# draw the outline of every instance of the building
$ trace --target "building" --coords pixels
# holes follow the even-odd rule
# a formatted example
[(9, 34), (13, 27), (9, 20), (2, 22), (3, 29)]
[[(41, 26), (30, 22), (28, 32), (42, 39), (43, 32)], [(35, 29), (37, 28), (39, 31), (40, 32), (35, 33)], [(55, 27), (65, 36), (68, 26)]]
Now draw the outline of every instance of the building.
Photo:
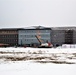
[(8, 28), (6, 29), (0, 29), (0, 44), (8, 44), (10, 46), (18, 45), (18, 29), (14, 28), (9, 28), (11, 29)]
[(18, 31), (19, 37), (18, 38), (19, 40), (18, 41), (19, 45), (25, 45), (29, 46), (36, 45), (40, 44), (40, 43), (36, 37), (37, 36), (39, 36), (39, 40), (40, 39), (42, 43), (44, 43), (48, 41), (49, 42), (51, 42), (51, 28), (49, 28), (38, 26), (32, 26), (34, 27), (24, 28)]
[(31, 26), (33, 27), (30, 27), (26, 28), (28, 27), (24, 28), (12, 28), (0, 29), (0, 47), (1, 45), (16, 46), (37, 46), (41, 44), (39, 43), (45, 43), (49, 42), (49, 43), (53, 44), (54, 47), (60, 46), (64, 44), (76, 44), (76, 27), (51, 27), (51, 28), (39, 26)]
[(76, 44), (76, 27), (55, 27), (51, 28), (52, 30), (52, 36), (51, 34), (52, 38), (52, 44), (55, 46), (61, 46), (63, 44)]

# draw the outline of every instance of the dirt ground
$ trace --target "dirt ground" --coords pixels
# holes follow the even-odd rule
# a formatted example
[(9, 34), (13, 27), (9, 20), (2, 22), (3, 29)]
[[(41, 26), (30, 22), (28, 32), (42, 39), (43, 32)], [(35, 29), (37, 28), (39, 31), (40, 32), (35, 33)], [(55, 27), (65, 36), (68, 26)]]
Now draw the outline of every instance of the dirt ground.
[(75, 62), (76, 58), (76, 53), (46, 53), (41, 51), (35, 52), (28, 52), (30, 51), (26, 52), (6, 52), (0, 51), (0, 61), (5, 61), (3, 62), (8, 61), (26, 61), (30, 60), (37, 63), (49, 63), (62, 64), (76, 64), (76, 60)]

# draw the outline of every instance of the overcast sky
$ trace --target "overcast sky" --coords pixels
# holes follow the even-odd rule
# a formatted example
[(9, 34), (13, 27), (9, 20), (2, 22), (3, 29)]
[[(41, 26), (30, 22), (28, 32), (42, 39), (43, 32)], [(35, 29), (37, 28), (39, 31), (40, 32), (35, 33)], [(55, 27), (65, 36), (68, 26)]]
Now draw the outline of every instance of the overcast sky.
[(53, 27), (57, 26), (55, 27), (60, 26), (73, 26), (71, 25), (75, 26), (76, 24), (76, 0), (0, 0), (0, 28), (9, 27), (21, 27), (32, 26), (36, 26), (34, 25), (39, 26), (37, 25), (48, 26), (52, 27), (55, 26)]

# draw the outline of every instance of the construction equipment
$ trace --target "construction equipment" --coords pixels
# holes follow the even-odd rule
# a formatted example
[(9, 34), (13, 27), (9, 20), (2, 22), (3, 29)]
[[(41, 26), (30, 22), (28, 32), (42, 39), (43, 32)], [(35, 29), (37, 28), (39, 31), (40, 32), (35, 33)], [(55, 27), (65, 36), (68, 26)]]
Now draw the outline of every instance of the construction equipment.
[(48, 41), (45, 43), (41, 43), (44, 41), (40, 39), (42, 37), (39, 35), (35, 35), (35, 36), (39, 42), (40, 43), (39, 47), (42, 48), (50, 48), (54, 46), (49, 42)]

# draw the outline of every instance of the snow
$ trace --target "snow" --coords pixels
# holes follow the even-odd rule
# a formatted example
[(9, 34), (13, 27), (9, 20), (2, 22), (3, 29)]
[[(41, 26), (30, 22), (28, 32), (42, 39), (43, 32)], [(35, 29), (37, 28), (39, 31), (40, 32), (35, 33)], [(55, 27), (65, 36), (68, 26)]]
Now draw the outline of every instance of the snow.
[(29, 52), (27, 51), (31, 52), (35, 52), (34, 51), (38, 52), (39, 51), (43, 51), (47, 53), (76, 53), (76, 48), (69, 48), (65, 47), (67, 48), (62, 47), (61, 49), (61, 47), (55, 48), (34, 48), (26, 47), (28, 48), (20, 47), (16, 48), (12, 47), (9, 47), (5, 48), (0, 48), (0, 51), (11, 52)]
[(49, 64), (51, 63), (45, 64), (34, 63), (30, 62), (32, 63), (28, 62), (14, 62), (16, 63), (12, 63), (2, 64), (0, 66), (0, 74), (3, 75), (76, 75), (75, 72), (76, 74), (76, 65), (72, 65), (60, 64)]
[[(76, 50), (76, 48), (60, 48), (62, 47), (54, 48), (26, 48), (20, 47), (16, 48), (12, 47), (9, 47), (5, 48), (0, 48), (0, 52), (4, 52), (5, 53), (0, 53), (0, 57), (2, 56), (9, 57), (9, 56), (12, 57), (23, 57), (28, 56), (34, 58), (39, 57), (43, 57), (47, 56), (48, 58), (47, 58), (40, 60), (35, 61), (37, 60), (34, 60), (18, 61), (13, 61), (9, 60), (3, 61), (6, 59), (4, 58), (2, 59), (0, 58), (0, 75), (76, 75), (76, 57), (75, 58), (76, 54), (75, 56)], [(57, 63), (59, 64), (51, 62), (52, 61), (55, 61), (53, 60), (49, 60), (49, 56), (50, 57), (51, 57), (57, 61), (63, 62), (65, 62), (63, 61), (68, 62), (68, 64), (64, 63), (61, 64)], [(46, 63), (40, 63), (36, 61), (50, 61), (50, 62)], [(69, 64), (70, 62), (75, 63), (75, 64)], [(23, 52), (21, 53), (17, 54), (19, 53), (17, 52)]]

